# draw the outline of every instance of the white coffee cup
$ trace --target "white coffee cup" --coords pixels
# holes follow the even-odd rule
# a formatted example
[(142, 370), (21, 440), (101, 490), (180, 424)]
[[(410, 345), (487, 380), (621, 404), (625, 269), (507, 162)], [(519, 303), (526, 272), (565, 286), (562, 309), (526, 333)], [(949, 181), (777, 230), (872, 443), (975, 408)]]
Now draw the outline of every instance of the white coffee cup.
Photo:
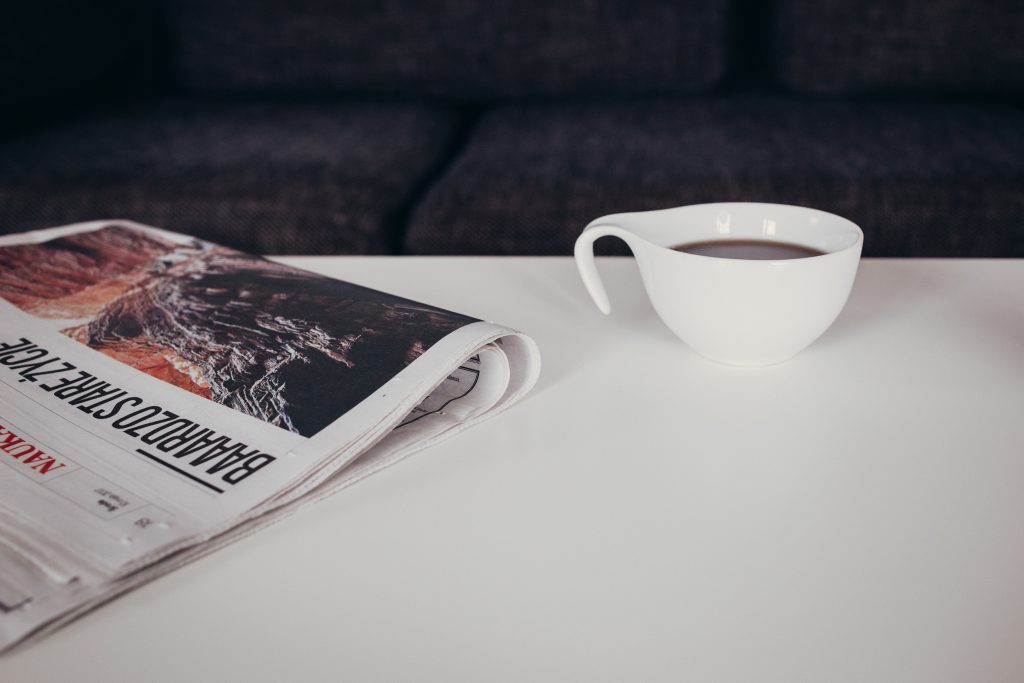
[[(634, 254), (646, 291), (658, 315), (673, 332), (702, 356), (722, 363), (745, 366), (771, 365), (787, 360), (817, 339), (835, 320), (849, 296), (859, 262), (864, 234), (856, 224), (836, 215), (805, 207), (760, 203), (715, 203), (652, 211), (617, 214), (602, 217), (589, 224), (575, 243), (575, 258), (582, 280), (598, 308), (607, 315), (611, 308), (595, 264), (592, 243), (602, 236), (615, 236), (625, 241)], [(808, 247), (825, 253), (814, 256), (776, 260), (757, 260), (712, 257), (672, 250), (672, 246), (720, 240), (771, 240)]]

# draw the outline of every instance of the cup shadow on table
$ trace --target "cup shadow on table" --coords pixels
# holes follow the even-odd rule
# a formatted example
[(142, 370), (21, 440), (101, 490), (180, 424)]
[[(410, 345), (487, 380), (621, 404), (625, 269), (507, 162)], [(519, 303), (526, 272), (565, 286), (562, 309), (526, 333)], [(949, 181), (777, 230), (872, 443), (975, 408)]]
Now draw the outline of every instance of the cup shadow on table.
[[(579, 279), (574, 266), (569, 263), (565, 272), (555, 283), (540, 273), (523, 278), (519, 284), (529, 298), (543, 303), (547, 315), (564, 322), (564, 334), (573, 335), (574, 323), (586, 315), (601, 319), (602, 334), (581, 337), (578, 345), (544, 345), (543, 339), (536, 339), (541, 346), (543, 369), (537, 391), (543, 391), (575, 373), (592, 371), (586, 358), (600, 355), (603, 348), (627, 342), (632, 335), (659, 336), (668, 342), (681, 344), (659, 319), (647, 297), (638, 271), (632, 268), (625, 278), (617, 278), (609, 291), (613, 310), (608, 317), (598, 312)], [(875, 328), (882, 327), (924, 307), (941, 305), (951, 286), (947, 275), (916, 267), (910, 262), (888, 262), (883, 268), (881, 263), (862, 265), (849, 299), (836, 321), (814, 344), (820, 348), (846, 342)], [(1024, 321), (1000, 319), (993, 321), (978, 321), (999, 326), (1001, 335), (1008, 335), (1024, 345)]]
[[(849, 301), (831, 328), (813, 345), (826, 350), (830, 344), (840, 344), (864, 334), (874, 326), (882, 326), (902, 316), (939, 308), (950, 329), (970, 330), (966, 337), (976, 350), (975, 362), (990, 364), (994, 370), (1008, 377), (1015, 377), (1024, 366), (1024, 290), (1008, 289), (996, 279), (986, 279), (964, 283), (956, 281), (957, 273), (944, 268), (920, 268), (909, 262), (889, 262), (884, 269), (876, 268), (859, 274)], [(922, 332), (918, 344), (945, 343)], [(949, 302), (948, 297), (955, 297), (957, 301)]]
[(904, 316), (922, 306), (927, 306), (929, 301), (940, 302), (949, 288), (949, 282), (941, 274), (915, 268), (909, 263), (887, 263), (883, 269), (879, 263), (873, 263), (866, 268), (862, 265), (855, 281), (848, 301), (833, 324), (813, 345), (822, 348), (862, 335), (868, 330)]

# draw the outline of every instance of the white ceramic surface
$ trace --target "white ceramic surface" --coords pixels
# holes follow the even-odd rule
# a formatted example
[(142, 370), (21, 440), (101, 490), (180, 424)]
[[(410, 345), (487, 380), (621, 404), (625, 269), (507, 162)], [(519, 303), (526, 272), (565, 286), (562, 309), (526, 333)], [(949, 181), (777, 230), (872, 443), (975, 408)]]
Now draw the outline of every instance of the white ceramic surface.
[(570, 258), (292, 257), (292, 264), (523, 329), (538, 341), (545, 365), (537, 388), (513, 409), (109, 604), (28, 649), (0, 658), (1, 683), (221, 682), (600, 683), (795, 683), (1016, 683), (1024, 680), (1024, 494), (1024, 420), (1024, 260), (864, 260), (843, 316), (813, 345), (788, 363), (753, 370), (717, 366), (685, 351), (649, 308), (633, 259), (599, 259), (603, 277), (616, 296), (617, 314), (606, 318), (591, 306)]
[[(634, 254), (652, 304), (664, 323), (679, 337), (705, 358), (728, 364), (747, 366), (770, 365), (787, 360), (813, 342), (832, 324), (844, 306), (853, 284), (864, 238), (859, 227), (845, 218), (810, 208), (764, 203), (714, 203), (654, 211), (617, 214), (600, 218), (589, 224), (576, 242), (575, 255), (581, 278), (601, 312), (610, 313), (610, 304), (594, 263), (593, 242), (603, 236), (615, 236), (625, 241)], [(709, 240), (750, 240), (769, 240), (804, 245), (826, 253), (820, 256), (780, 260), (746, 260), (702, 256), (671, 250), (671, 246)]]

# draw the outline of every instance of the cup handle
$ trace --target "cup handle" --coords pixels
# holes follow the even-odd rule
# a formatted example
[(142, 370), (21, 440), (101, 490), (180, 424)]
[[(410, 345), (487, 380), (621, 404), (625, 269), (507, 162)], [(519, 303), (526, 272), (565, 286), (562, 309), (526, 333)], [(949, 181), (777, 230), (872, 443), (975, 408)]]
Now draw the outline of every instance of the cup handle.
[(575, 242), (574, 254), (575, 260), (579, 273), (588, 292), (599, 310), (606, 315), (610, 313), (610, 303), (604, 286), (597, 271), (593, 250), (593, 243), (601, 237), (612, 236), (620, 238), (632, 249), (635, 258), (639, 256), (639, 238), (631, 232), (613, 224), (598, 224), (587, 227)]

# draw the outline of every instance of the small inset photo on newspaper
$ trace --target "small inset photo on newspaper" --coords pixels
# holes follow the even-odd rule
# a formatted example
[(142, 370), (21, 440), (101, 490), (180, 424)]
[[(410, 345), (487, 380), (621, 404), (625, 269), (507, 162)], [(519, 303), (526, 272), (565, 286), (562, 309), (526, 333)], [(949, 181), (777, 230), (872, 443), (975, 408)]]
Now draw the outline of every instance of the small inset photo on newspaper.
[[(517, 330), (312, 272), (185, 235), (126, 221), (96, 221), (0, 236), (0, 655), (36, 640), (126, 592), (285, 517), (496, 414), (520, 400), (538, 380), (539, 356), (535, 342)], [(415, 296), (417, 281), (411, 279), (406, 294)]]
[(292, 267), (200, 240), (175, 241), (156, 232), (123, 225), (111, 225), (38, 243), (0, 246), (0, 296), (32, 316), (53, 321), (64, 334), (112, 358), (190, 392), (309, 438), (366, 398), (444, 336), (475, 319)]

